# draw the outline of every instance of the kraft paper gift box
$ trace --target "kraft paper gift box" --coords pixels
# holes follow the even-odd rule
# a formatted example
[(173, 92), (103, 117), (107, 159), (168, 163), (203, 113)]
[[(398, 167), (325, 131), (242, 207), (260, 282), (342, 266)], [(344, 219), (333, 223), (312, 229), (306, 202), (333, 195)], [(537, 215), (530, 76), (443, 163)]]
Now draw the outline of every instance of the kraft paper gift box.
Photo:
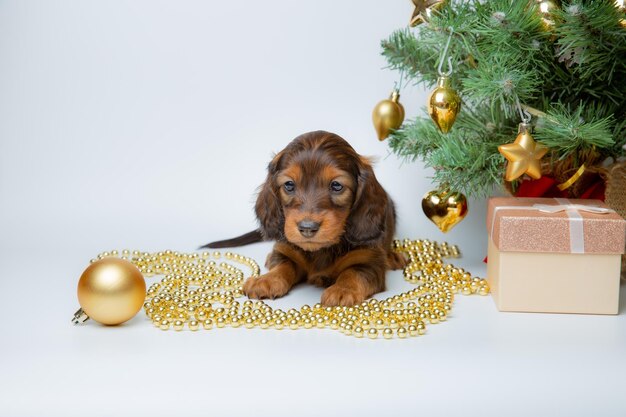
[(487, 278), (496, 304), (500, 311), (605, 314), (618, 314), (621, 255), (625, 249), (626, 221), (599, 200), (576, 200), (545, 198), (508, 198), (491, 198), (488, 205), (487, 226), (489, 236)]

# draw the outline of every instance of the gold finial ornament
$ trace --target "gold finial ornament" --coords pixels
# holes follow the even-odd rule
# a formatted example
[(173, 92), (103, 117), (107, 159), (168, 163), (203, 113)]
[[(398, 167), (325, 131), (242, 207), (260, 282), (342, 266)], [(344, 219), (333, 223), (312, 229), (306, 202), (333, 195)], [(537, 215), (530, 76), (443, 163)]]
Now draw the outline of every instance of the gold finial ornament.
[(405, 112), (403, 107), (399, 100), (400, 94), (397, 88), (392, 91), (389, 99), (381, 100), (375, 107), (372, 114), (373, 123), (378, 137), (381, 141), (387, 138), (393, 129), (394, 130), (400, 128), (404, 120)]
[(141, 308), (145, 300), (146, 294), (146, 284), (143, 276), (137, 267), (130, 262), (119, 258), (108, 257), (96, 261), (90, 264), (80, 277), (77, 290), (78, 298), (81, 309), (76, 312), (72, 321), (76, 324), (84, 322), (89, 318), (106, 325), (115, 325), (120, 324), (134, 317)]
[(456, 90), (451, 87), (451, 79), (446, 75), (442, 75), (438, 77), (437, 86), (430, 95), (428, 101), (428, 111), (431, 118), (442, 133), (448, 133), (455, 121), (461, 107), (461, 99)]
[(529, 175), (532, 179), (537, 179), (541, 178), (541, 160), (548, 151), (547, 147), (536, 142), (531, 134), (531, 125), (524, 122), (519, 124), (518, 135), (513, 143), (498, 146), (499, 151), (508, 161), (505, 176), (505, 181), (512, 181), (520, 177), (525, 174)]
[(433, 11), (439, 9), (445, 2), (445, 0), (412, 0), (415, 7), (409, 23), (411, 27), (419, 26), (419, 24), (428, 22), (431, 16)]
[(468, 206), (466, 197), (462, 193), (456, 192), (451, 192), (447, 190), (434, 190), (427, 193), (422, 200), (422, 208), (426, 217), (434, 223), (444, 234), (450, 230), (457, 224), (462, 221), (468, 212)]

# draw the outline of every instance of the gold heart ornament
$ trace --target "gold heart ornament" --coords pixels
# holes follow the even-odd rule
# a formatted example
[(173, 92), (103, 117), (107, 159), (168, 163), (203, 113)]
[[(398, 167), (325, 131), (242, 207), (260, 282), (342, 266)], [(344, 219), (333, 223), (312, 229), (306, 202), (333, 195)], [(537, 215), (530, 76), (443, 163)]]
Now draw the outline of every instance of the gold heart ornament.
[(424, 213), (441, 231), (445, 233), (452, 229), (457, 224), (467, 215), (468, 210), (468, 206), (466, 198), (463, 194), (456, 192), (451, 192), (447, 190), (434, 190), (427, 193), (422, 200), (422, 208)]

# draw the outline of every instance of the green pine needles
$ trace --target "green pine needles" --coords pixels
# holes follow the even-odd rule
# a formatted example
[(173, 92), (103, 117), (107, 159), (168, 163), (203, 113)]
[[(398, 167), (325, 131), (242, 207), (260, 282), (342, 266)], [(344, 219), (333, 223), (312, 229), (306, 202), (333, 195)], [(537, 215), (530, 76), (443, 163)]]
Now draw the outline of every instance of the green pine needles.
[(506, 161), (498, 151), (497, 146), (514, 141), (520, 119), (516, 98), (533, 114), (534, 138), (550, 148), (551, 154), (544, 160), (551, 165), (565, 160), (571, 165), (602, 163), (607, 157), (618, 158), (626, 154), (626, 15), (612, 0), (578, 0), (553, 2), (556, 6), (546, 14), (542, 13), (536, 0), (449, 0), (425, 23), (416, 28), (398, 30), (382, 43), (383, 53), (392, 69), (404, 71), (405, 77), (433, 89), (437, 79), (437, 63), (450, 32), (449, 27), (454, 28), (449, 54), (453, 59), (452, 85), (462, 97), (463, 104), (459, 115), (449, 134), (441, 134), (427, 115), (406, 121), (402, 128), (392, 133), (389, 143), (395, 153), (410, 160), (420, 158), (435, 171), (434, 181), (470, 196), (480, 197), (490, 195), (495, 185), (503, 184)]

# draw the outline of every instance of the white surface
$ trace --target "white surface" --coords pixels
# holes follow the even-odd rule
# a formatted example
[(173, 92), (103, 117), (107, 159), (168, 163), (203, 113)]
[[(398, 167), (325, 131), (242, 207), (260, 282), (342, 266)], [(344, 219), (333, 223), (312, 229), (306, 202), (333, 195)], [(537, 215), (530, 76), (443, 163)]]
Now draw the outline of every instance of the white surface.
[[(205, 241), (233, 236), (256, 227), (251, 205), (270, 155), (300, 133), (320, 128), (340, 133), (362, 154), (379, 156), (376, 173), (399, 207), (399, 237), (445, 239), (460, 246), (465, 256), (459, 263), (481, 276), (485, 269), (481, 261), (486, 252), (485, 203), (472, 201), (468, 218), (447, 235), (441, 235), (420, 212), (420, 197), (432, 187), (421, 164), (403, 164), (376, 140), (369, 116), (375, 103), (388, 95), (398, 74), (380, 69), (386, 65), (379, 53), (379, 41), (406, 23), (412, 10), (410, 1), (222, 2), (182, 1), (0, 1), (0, 284), (2, 323), (0, 350), (0, 416), (221, 415), (286, 416), (303, 415), (451, 415), (484, 416), (623, 415), (626, 334), (623, 287), (620, 316), (590, 316), (498, 313), (489, 297), (458, 297), (449, 321), (429, 327), (427, 336), (408, 340), (357, 340), (331, 330), (272, 331), (233, 329), (178, 333), (155, 330), (141, 314), (121, 328), (105, 328), (92, 322), (76, 328), (69, 321), (77, 306), (75, 288), (80, 273), (98, 252), (115, 248), (189, 251)], [(301, 286), (276, 304), (294, 306), (318, 301), (321, 290)], [(401, 97), (409, 116), (419, 112), (426, 93), (407, 87)], [(261, 262), (272, 245), (264, 243), (238, 249)], [(390, 294), (406, 286), (397, 272), (388, 274)]]

